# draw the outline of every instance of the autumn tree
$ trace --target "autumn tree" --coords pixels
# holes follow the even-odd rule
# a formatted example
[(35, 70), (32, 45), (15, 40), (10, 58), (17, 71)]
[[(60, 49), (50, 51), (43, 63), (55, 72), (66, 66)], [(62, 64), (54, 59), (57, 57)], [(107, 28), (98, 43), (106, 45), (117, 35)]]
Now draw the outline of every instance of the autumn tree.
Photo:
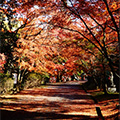
[[(23, 26), (27, 24), (29, 26), (26, 28), (27, 34), (25, 34), (23, 38), (26, 42), (29, 40), (36, 40), (37, 36), (41, 35), (41, 31), (43, 30), (47, 33), (51, 33), (49, 35), (60, 41), (66, 41), (68, 37), (69, 39), (65, 45), (65, 46), (70, 42), (74, 44), (69, 45), (69, 51), (66, 48), (66, 53), (69, 53), (65, 55), (69, 57), (71, 52), (73, 58), (76, 58), (76, 54), (79, 50), (77, 51), (78, 47), (72, 47), (76, 44), (77, 45), (86, 43), (91, 44), (93, 45), (92, 50), (93, 48), (93, 51), (89, 48), (86, 49), (90, 49), (88, 50), (92, 52), (95, 50), (98, 51), (100, 56), (102, 56), (103, 61), (107, 61), (104, 63), (109, 66), (110, 70), (113, 72), (114, 76), (114, 81), (118, 89), (118, 79), (115, 79), (119, 77), (119, 76), (117, 72), (118, 70), (118, 64), (119, 54), (118, 52), (119, 48), (118, 44), (119, 32), (118, 26), (119, 24), (119, 20), (118, 16), (119, 12), (118, 2), (117, 0), (111, 1), (113, 0), (101, 0), (103, 1), (98, 0), (94, 1), (94, 0), (57, 0), (52, 0), (36, 1), (37, 0), (23, 1), (19, 0), (20, 6), (16, 9), (18, 10), (20, 15), (19, 20), (21, 20)], [(51, 56), (47, 54), (47, 57), (51, 59), (51, 61), (54, 56), (54, 54), (51, 55), (53, 56)], [(43, 36), (44, 40), (40, 38), (39, 39), (39, 36), (37, 40), (41, 40), (44, 41), (46, 36)], [(49, 68), (51, 68), (51, 62), (49, 59)], [(57, 30), (55, 35), (54, 33), (53, 35), (53, 30)], [(48, 62), (44, 62), (40, 65), (46, 66), (43, 63), (47, 63)], [(64, 48), (63, 43), (60, 48)], [(52, 43), (53, 41), (55, 40), (51, 39)], [(53, 52), (54, 53), (53, 50), (49, 50)], [(59, 50), (56, 51), (59, 53)], [(76, 52), (75, 54), (74, 52), (75, 50)], [(80, 46), (79, 49), (81, 49)], [(53, 60), (52, 63), (54, 63)], [(34, 63), (33, 66), (35, 66)], [(23, 22), (26, 21), (28, 22)], [(43, 66), (42, 69), (44, 68)]]
[(4, 71), (4, 65), (6, 62), (6, 60), (5, 55), (0, 53), (0, 73), (3, 73)]
[[(24, 27), (26, 23), (25, 23), (21, 25), (20, 21), (18, 20), (20, 13), (18, 16), (18, 12), (16, 8), (19, 7), (19, 2), (15, 1), (11, 1), (3, 0), (4, 1), (0, 2), (0, 55), (5, 55), (3, 56), (7, 58), (5, 59), (4, 60), (3, 62), (3, 59), (3, 57), (0, 57), (0, 61), (2, 61), (1, 65), (2, 69), (2, 72), (7, 73), (5, 72), (9, 72), (10, 74), (16, 70), (17, 70), (18, 74), (18, 76), (20, 76), (22, 75), (19, 75), (19, 67), (17, 66), (16, 57), (13, 56), (14, 49), (16, 46), (16, 41), (18, 40), (19, 36), (18, 31), (19, 29)], [(20, 73), (21, 74), (23, 75), (25, 73)], [(2, 64), (4, 61), (4, 66), (3, 64)]]
[[(35, 4), (33, 5), (37, 5), (41, 8), (37, 11), (40, 11), (40, 13), (44, 13), (49, 19), (46, 20), (46, 22), (41, 18), (42, 23), (48, 24), (54, 27), (51, 28), (60, 28), (69, 31), (78, 33), (79, 35), (80, 36), (76, 38), (80, 41), (81, 39), (79, 38), (83, 38), (93, 44), (99, 51), (103, 57), (107, 61), (110, 68), (114, 75), (114, 81), (118, 89), (118, 79), (115, 79), (119, 77), (119, 76), (117, 72), (118, 70), (118, 44), (119, 32), (118, 28), (119, 22), (118, 13), (119, 10), (118, 5), (118, 1), (114, 0), (115, 1), (101, 0), (103, 1), (95, 0), (97, 1), (89, 0), (74, 0), (76, 1), (68, 0), (62, 0), (54, 1), (48, 0), (43, 2), (39, 2), (38, 4), (33, 0), (33, 1), (23, 4), (23, 8), (25, 6)], [(116, 51), (116, 54), (109, 52), (110, 50)], [(113, 61), (113, 55), (115, 60), (116, 58), (116, 62)], [(115, 48), (113, 49), (110, 48)]]
[(4, 53), (6, 57), (6, 61), (7, 61), (4, 68), (5, 68), (5, 73), (8, 69), (9, 71), (12, 67), (12, 63), (14, 62), (12, 53), (13, 51), (13, 49), (16, 45), (15, 41), (16, 42), (17, 40), (17, 35), (16, 33), (12, 31), (12, 28), (16, 25), (15, 20), (13, 17), (14, 12), (15, 13), (10, 6), (11, 5), (5, 4), (4, 5), (4, 0), (2, 4), (0, 4), (0, 38), (1, 42), (0, 46), (1, 50), (0, 51), (2, 54)]

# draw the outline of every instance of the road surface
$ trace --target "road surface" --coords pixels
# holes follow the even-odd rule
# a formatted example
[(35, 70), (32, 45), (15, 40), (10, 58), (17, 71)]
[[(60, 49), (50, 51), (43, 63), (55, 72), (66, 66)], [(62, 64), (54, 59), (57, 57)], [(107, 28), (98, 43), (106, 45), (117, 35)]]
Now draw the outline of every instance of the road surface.
[[(1, 105), (0, 109), (1, 111), (1, 120), (54, 120), (67, 120), (65, 119), (74, 120), (89, 120), (93, 119), (94, 120), (98, 120), (98, 117), (96, 111), (96, 106), (98, 106), (98, 104), (95, 104), (93, 100), (91, 99), (90, 95), (83, 90), (81, 85), (80, 84), (86, 82), (84, 81), (72, 81), (74, 82), (48, 84), (47, 87), (40, 88), (36, 88), (28, 89), (21, 91), (21, 92), (14, 95), (2, 95), (0, 99)], [(107, 115), (107, 112), (104, 111), (105, 115)]]

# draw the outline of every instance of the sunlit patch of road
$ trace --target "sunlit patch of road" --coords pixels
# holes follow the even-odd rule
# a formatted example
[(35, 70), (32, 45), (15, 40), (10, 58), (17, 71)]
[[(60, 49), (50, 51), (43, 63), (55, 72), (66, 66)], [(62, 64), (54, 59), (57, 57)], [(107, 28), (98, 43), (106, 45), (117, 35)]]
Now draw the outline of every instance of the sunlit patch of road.
[[(43, 88), (36, 88), (24, 90), (17, 94), (13, 95), (2, 95), (0, 98), (0, 102), (2, 103), (0, 109), (3, 110), (7, 110), (11, 111), (22, 110), (30, 112), (44, 113), (48, 113), (53, 112), (63, 115), (78, 115), (93, 116), (97, 116), (96, 110), (96, 106), (99, 106), (101, 109), (104, 116), (108, 116), (114, 114), (115, 114), (119, 111), (118, 110), (114, 109), (115, 108), (109, 105), (108, 108), (106, 106), (105, 107), (103, 103), (99, 104), (94, 104), (94, 101), (90, 98), (90, 94), (85, 93), (85, 92), (80, 85), (81, 84), (80, 81), (78, 82), (65, 83), (57, 84), (51, 84), (47, 87)], [(111, 104), (113, 105), (115, 106), (115, 104)], [(107, 109), (106, 111), (106, 107)]]

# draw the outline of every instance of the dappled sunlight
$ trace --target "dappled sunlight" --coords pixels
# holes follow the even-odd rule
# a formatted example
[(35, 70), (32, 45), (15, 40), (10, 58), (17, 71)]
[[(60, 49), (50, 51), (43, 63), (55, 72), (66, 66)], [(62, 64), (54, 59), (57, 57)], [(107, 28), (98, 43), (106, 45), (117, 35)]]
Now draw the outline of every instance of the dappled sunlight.
[(118, 113), (118, 109), (116, 107), (119, 103), (119, 99), (115, 99), (109, 100), (99, 101), (98, 104), (95, 104), (93, 100), (91, 99), (90, 94), (85, 93), (84, 90), (80, 89), (73, 89), (72, 87), (66, 88), (64, 87), (66, 86), (53, 86), (51, 87), (55, 89), (51, 89), (50, 87), (41, 88), (37, 88), (24, 90), (19, 93), (12, 95), (1, 95), (0, 99), (1, 105), (0, 109), (2, 110), (13, 111), (17, 112), (18, 111), (22, 111), (40, 113), (51, 113), (51, 112), (55, 114), (67, 115), (71, 116), (72, 115), (77, 116), (75, 115), (82, 116), (80, 115), (86, 116), (97, 117), (96, 107), (98, 107), (99, 106), (104, 117), (108, 117), (112, 115), (114, 115)]

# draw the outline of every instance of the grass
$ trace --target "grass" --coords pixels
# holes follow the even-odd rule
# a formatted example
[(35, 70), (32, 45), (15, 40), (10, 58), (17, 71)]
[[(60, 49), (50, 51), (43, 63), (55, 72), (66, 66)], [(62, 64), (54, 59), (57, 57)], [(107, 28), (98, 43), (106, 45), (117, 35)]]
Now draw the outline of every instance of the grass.
[(114, 102), (114, 99), (119, 99), (119, 93), (111, 93), (109, 92), (108, 94), (104, 94), (104, 92), (100, 91), (96, 91), (94, 92), (95, 91), (91, 92), (91, 95), (99, 102), (109, 100), (113, 100)]

